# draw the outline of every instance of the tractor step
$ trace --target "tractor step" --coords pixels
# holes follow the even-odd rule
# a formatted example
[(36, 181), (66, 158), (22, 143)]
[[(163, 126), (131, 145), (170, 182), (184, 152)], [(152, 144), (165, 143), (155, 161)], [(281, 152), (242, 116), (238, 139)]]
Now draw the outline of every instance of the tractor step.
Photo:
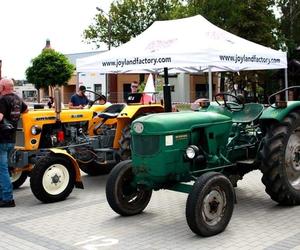
[(246, 160), (241, 160), (236, 162), (237, 165), (253, 165), (255, 163), (255, 159), (248, 159)]

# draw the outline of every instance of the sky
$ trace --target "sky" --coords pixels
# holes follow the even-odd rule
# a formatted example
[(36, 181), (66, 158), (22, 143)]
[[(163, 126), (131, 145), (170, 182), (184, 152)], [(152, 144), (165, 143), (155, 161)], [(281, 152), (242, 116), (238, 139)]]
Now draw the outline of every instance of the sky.
[(109, 11), (109, 7), (112, 0), (16, 0), (5, 0), (0, 2), (0, 60), (2, 60), (2, 77), (13, 78), (19, 80), (25, 79), (25, 71), (31, 64), (31, 60), (40, 54), (45, 45), (47, 39), (50, 39), (52, 48), (61, 53), (66, 54), (91, 51), (96, 49), (94, 45), (82, 42), (83, 38), (82, 36), (83, 32), (89, 25), (93, 23), (93, 18), (97, 13), (96, 6), (107, 12)]

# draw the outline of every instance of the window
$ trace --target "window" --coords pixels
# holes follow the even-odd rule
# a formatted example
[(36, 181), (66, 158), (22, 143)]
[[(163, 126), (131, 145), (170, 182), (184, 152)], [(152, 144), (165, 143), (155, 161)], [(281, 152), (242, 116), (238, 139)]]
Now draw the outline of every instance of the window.
[(94, 87), (94, 92), (99, 93), (97, 94), (102, 94), (102, 84), (95, 84)]

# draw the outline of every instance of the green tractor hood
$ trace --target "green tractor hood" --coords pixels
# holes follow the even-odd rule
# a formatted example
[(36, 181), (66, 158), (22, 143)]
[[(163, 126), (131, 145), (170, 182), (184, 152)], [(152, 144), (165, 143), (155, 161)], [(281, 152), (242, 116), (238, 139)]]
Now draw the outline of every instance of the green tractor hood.
[[(202, 112), (186, 111), (188, 112), (183, 112), (165, 113), (149, 115), (138, 119), (133, 122), (132, 128), (134, 128), (136, 123), (143, 123), (143, 135), (160, 135), (169, 134), (170, 132), (175, 133), (187, 132), (192, 130), (196, 128), (225, 123), (232, 122), (232, 118), (226, 115), (220, 114), (213, 112)], [(133, 134), (138, 134), (133, 129)]]

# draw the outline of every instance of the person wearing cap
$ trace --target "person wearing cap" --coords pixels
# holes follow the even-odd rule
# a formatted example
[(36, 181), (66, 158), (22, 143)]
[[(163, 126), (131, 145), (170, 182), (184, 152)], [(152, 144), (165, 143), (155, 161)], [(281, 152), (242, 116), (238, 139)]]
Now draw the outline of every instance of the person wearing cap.
[(86, 87), (82, 85), (78, 88), (80, 89), (73, 95), (71, 97), (69, 104), (69, 108), (72, 109), (83, 109), (89, 102), (89, 101), (85, 94), (86, 88)]

